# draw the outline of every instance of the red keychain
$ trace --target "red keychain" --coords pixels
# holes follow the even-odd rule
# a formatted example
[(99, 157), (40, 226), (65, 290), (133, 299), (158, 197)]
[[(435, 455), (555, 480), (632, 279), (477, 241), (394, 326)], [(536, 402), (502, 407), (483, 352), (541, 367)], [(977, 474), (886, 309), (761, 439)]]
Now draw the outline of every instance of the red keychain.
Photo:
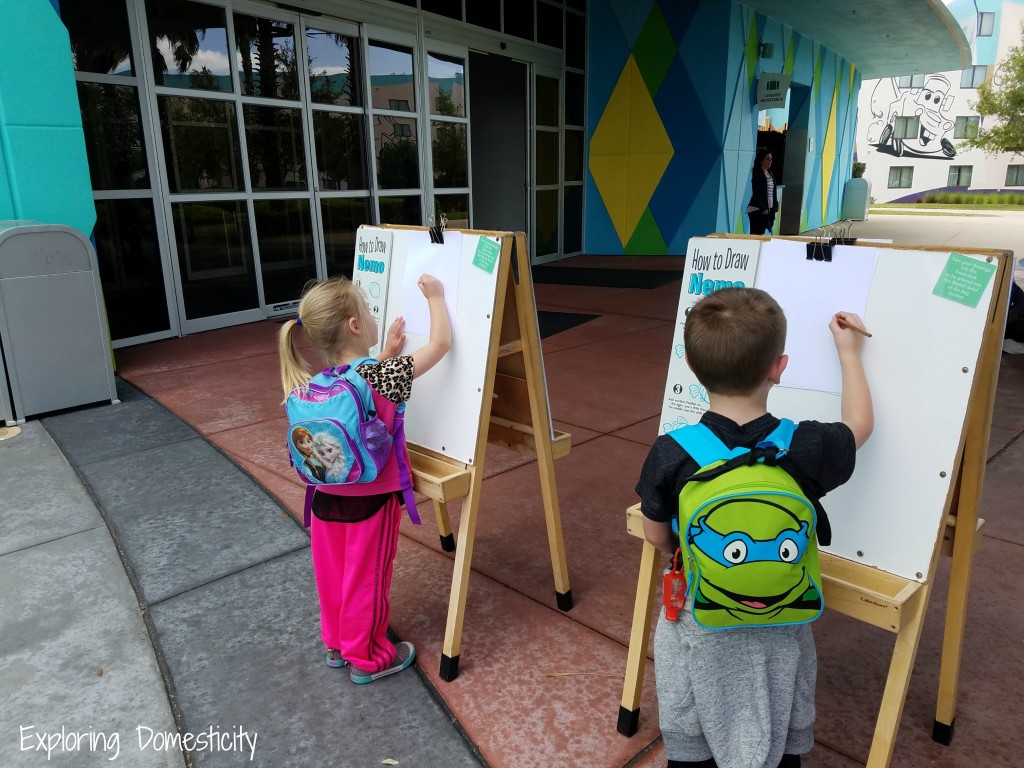
[(677, 548), (673, 556), (672, 565), (664, 574), (663, 587), (663, 603), (665, 607), (665, 619), (672, 622), (678, 621), (678, 612), (684, 608), (687, 585), (685, 574), (682, 567), (682, 559), (681, 548)]

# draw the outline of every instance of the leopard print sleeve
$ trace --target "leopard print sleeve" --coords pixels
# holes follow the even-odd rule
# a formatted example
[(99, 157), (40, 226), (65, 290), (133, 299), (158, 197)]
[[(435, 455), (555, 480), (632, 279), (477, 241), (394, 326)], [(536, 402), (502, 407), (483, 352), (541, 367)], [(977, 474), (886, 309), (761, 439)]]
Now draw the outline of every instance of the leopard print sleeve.
[(376, 363), (365, 363), (357, 367), (357, 371), (371, 386), (379, 394), (394, 403), (400, 404), (410, 399), (411, 393), (414, 369), (412, 356), (405, 355), (392, 358)]

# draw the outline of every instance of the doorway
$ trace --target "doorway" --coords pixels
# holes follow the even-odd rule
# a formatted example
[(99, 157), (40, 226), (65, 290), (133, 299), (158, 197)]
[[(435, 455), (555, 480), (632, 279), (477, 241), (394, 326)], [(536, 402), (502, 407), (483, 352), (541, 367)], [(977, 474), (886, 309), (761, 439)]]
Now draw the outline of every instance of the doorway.
[(786, 133), (784, 153), (784, 165), (781, 183), (785, 186), (781, 203), (779, 231), (783, 235), (797, 235), (804, 229), (803, 225), (804, 219), (802, 207), (806, 182), (807, 159), (811, 149), (809, 131), (809, 126), (811, 103), (811, 87), (793, 82), (790, 89), (788, 129)]
[(528, 133), (528, 70), (526, 64), (500, 55), (469, 52), (471, 161), (473, 184), (473, 226), (478, 229), (529, 232)]

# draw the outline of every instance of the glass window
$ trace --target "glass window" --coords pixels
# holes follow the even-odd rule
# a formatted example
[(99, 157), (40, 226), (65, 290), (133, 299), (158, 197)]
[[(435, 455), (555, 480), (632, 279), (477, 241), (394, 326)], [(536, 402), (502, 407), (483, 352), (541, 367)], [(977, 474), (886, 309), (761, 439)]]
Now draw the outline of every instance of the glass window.
[(234, 103), (220, 100), (185, 97), (159, 96), (158, 103), (170, 193), (187, 192), (243, 190), (244, 184), (240, 163), (240, 155)]
[(899, 86), (902, 88), (921, 88), (924, 84), (925, 74), (915, 74), (913, 75), (903, 76), (899, 78)]
[(893, 166), (889, 171), (888, 188), (911, 188), (913, 179), (913, 167), (910, 166), (900, 167)]
[(988, 67), (985, 65), (974, 65), (963, 70), (961, 80), (961, 88), (977, 88), (986, 80)]
[(469, 195), (462, 194), (460, 195), (436, 195), (434, 201), (435, 218), (439, 218), (442, 213), (447, 217), (447, 227), (453, 229), (466, 229), (470, 228), (469, 207)]
[(83, 129), (93, 190), (101, 190), (149, 188), (150, 184), (136, 88), (132, 86), (119, 86), (79, 82), (78, 87)]
[(560, 49), (563, 49), (563, 12), (561, 8), (550, 5), (542, 0), (538, 0), (537, 7), (537, 42)]
[[(416, 107), (414, 88), (413, 56), (411, 48), (373, 41), (369, 45), (368, 59), (372, 96), (372, 106), (376, 109), (401, 109), (407, 111), (415, 111)], [(392, 106), (393, 102), (402, 106)]]
[(313, 129), (318, 172), (319, 190), (335, 190), (368, 189), (368, 176), (366, 168), (364, 125), (363, 117), (359, 115), (313, 111)]
[(976, 136), (980, 125), (980, 117), (976, 116), (959, 116), (955, 118), (954, 134), (952, 138), (961, 139)]
[(564, 134), (565, 156), (565, 165), (563, 176), (564, 181), (583, 181), (584, 135), (582, 131), (566, 130)]
[(563, 231), (563, 253), (567, 255), (582, 251), (583, 213), (583, 185), (566, 186), (564, 190)]
[(465, 90), (464, 63), (462, 59), (444, 56), (436, 53), (428, 53), (428, 71), (431, 114), (450, 116), (465, 116)]
[(559, 183), (558, 131), (536, 131), (536, 184), (541, 185), (550, 185)]
[(895, 118), (893, 138), (900, 139), (917, 139), (920, 129), (920, 120), (918, 116), (898, 116)]
[[(457, 20), (462, 21), (462, 0), (421, 0), (421, 10), (430, 12)], [(473, 1), (474, 0), (470, 0), (470, 5)]]
[(557, 79), (541, 76), (536, 76), (536, 124), (542, 126), (559, 127), (559, 83)]
[(501, 0), (471, 0), (466, 6), (466, 21), (471, 24), (487, 28), (499, 32), (501, 28)]
[(433, 178), (435, 187), (443, 188), (468, 187), (468, 157), (466, 135), (466, 125), (462, 123), (431, 121)]
[[(419, 168), (415, 118), (404, 118), (388, 116), (376, 116), (374, 130), (378, 182), (379, 188), (390, 189), (419, 188)], [(403, 128), (395, 129), (400, 124)], [(384, 223), (395, 223), (390, 220)]]
[(980, 12), (978, 20), (979, 26), (978, 36), (982, 37), (993, 36), (995, 12)]
[(125, 0), (94, 0), (88, 3), (64, 2), (60, 9), (61, 20), (67, 29), (70, 37), (73, 65), (77, 71), (131, 76), (135, 74), (131, 48), (130, 31)]
[(256, 276), (253, 266), (248, 218), (245, 201), (210, 201), (206, 202), (172, 204), (172, 211), (186, 316), (192, 319), (257, 308), (259, 304)]
[(534, 0), (519, 0), (515, 3), (506, 1), (504, 5), (504, 32), (510, 35), (532, 41), (534, 37)]
[(301, 113), (299, 109), (280, 108), (245, 105), (243, 109), (251, 183), (253, 190), (283, 190), (307, 188), (305, 155)]
[(566, 0), (566, 7), (582, 11), (586, 11), (586, 0)]
[(235, 39), (237, 54), (236, 66), (239, 72), (242, 95), (299, 100), (295, 38), (293, 24), (269, 19), (236, 14), (234, 16)]
[(299, 300), (306, 282), (316, 278), (316, 270), (308, 198), (283, 200), (258, 200), (253, 203), (255, 224), (263, 282), (265, 305)]
[(969, 187), (971, 183), (972, 171), (972, 166), (951, 166), (948, 175), (947, 186), (958, 187)]
[(1007, 186), (1024, 186), (1024, 165), (1008, 165), (1005, 184)]
[(559, 190), (544, 190), (536, 192), (536, 241), (534, 245), (534, 255), (541, 256), (558, 253), (558, 212)]
[(146, 0), (146, 9), (156, 85), (228, 92), (233, 91), (227, 44), (225, 9), (189, 0)]
[(359, 225), (372, 223), (369, 198), (330, 198), (321, 200), (323, 234), (328, 277), (343, 274), (351, 278), (353, 270), (353, 258), (357, 229)]
[(565, 60), (566, 66), (584, 69), (586, 60), (586, 26), (584, 17), (573, 13), (565, 13), (566, 36), (565, 45)]
[(584, 126), (585, 104), (585, 77), (582, 73), (565, 72), (565, 124)]
[(314, 103), (331, 104), (345, 106), (363, 106), (362, 94), (361, 62), (358, 39), (322, 30), (306, 29), (306, 43), (309, 60), (310, 98)]
[(93, 232), (106, 310), (111, 336), (115, 340), (168, 330), (170, 326), (159, 247), (157, 239), (152, 199), (95, 200), (97, 220)]
[(421, 201), (419, 196), (408, 196), (404, 197), (379, 197), (381, 223), (390, 224), (421, 225), (424, 223), (421, 211)]

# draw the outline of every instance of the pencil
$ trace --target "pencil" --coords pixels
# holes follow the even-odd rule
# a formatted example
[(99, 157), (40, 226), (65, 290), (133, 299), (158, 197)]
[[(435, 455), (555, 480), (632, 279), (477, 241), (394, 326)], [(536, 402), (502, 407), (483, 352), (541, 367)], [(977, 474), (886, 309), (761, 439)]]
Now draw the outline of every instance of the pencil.
[(845, 315), (837, 314), (837, 319), (841, 325), (861, 334), (866, 337), (872, 337), (873, 334), (846, 319)]

